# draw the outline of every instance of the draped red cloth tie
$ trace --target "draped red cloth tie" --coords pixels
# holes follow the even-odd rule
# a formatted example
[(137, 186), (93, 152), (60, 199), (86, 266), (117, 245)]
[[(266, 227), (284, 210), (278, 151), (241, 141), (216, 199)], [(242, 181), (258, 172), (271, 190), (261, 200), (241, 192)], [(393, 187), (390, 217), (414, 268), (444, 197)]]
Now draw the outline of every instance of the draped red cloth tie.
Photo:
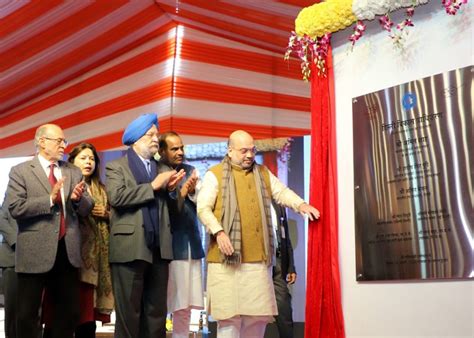
[[(60, 218), (59, 239), (63, 238), (66, 232), (64, 213), (61, 195), (61, 191), (58, 191), (56, 198), (53, 202), (54, 204), (59, 206), (60, 214)], [(48, 179), (51, 185), (51, 188), (53, 188), (57, 182), (57, 180), (54, 174), (54, 169), (56, 165), (55, 163), (51, 163), (49, 167), (50, 167), (50, 170)]]
[(327, 77), (318, 77), (318, 69), (314, 66), (312, 70), (311, 87), (311, 152), (310, 195), (310, 204), (315, 206), (321, 211), (321, 218), (316, 222), (310, 222), (308, 232), (308, 255), (305, 338), (344, 338), (345, 334), (341, 298), (338, 243), (338, 218), (336, 128), (334, 78), (331, 47), (329, 47), (326, 63)]

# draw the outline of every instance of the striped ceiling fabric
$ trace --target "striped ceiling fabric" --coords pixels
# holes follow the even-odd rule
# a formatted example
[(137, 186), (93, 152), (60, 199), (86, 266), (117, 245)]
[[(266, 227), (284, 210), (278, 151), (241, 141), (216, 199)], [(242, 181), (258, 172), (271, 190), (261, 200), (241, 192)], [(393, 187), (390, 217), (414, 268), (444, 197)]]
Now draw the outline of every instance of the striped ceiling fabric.
[(186, 143), (210, 142), (224, 140), (234, 129), (246, 129), (257, 138), (292, 136), (309, 134), (310, 114), (309, 86), (301, 80), (299, 61), (283, 61), (283, 54), (295, 17), (301, 8), (308, 5), (308, 1), (287, 0), (281, 1), (248, 1), (168, 0), (60, 1), (0, 1), (0, 157), (28, 155), (32, 153), (34, 132), (43, 123), (55, 123), (61, 126), (72, 146), (84, 140), (94, 143), (99, 150), (120, 149), (123, 128), (139, 114), (155, 112), (159, 115), (161, 131), (174, 130), (181, 134)]

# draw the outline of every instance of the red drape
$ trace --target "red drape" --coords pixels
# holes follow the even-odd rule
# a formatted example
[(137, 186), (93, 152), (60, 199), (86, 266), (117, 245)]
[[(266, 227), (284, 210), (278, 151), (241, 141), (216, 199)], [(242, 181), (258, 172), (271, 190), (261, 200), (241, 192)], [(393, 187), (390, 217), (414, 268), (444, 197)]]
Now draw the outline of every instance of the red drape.
[(338, 221), (337, 176), (334, 89), (334, 78), (332, 60), (332, 50), (330, 49), (328, 54), (327, 65), (327, 77), (318, 77), (317, 69), (313, 69), (311, 81), (311, 114), (312, 118), (311, 145), (310, 194), (310, 203), (321, 211), (321, 219), (315, 222), (310, 222), (308, 234), (308, 258), (306, 304), (305, 337), (312, 338), (345, 337), (341, 300), (338, 254)]
[(267, 152), (263, 152), (263, 163), (274, 175), (278, 177), (278, 168), (277, 155), (278, 155), (277, 151), (271, 151)]

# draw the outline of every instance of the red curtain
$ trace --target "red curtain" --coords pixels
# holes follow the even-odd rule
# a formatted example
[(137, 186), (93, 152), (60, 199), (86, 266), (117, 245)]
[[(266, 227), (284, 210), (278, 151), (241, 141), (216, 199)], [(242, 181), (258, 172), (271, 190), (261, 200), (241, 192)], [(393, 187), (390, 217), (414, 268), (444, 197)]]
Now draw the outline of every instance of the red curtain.
[(337, 176), (336, 145), (334, 78), (332, 60), (332, 50), (330, 48), (327, 60), (327, 77), (318, 77), (317, 70), (313, 68), (311, 82), (311, 129), (310, 203), (321, 211), (321, 220), (310, 222), (308, 234), (308, 261), (306, 295), (306, 305), (305, 338), (312, 338), (345, 337), (341, 300), (341, 295), (338, 257), (338, 219)]
[(278, 166), (277, 155), (278, 155), (277, 151), (269, 151), (263, 153), (263, 163), (277, 178), (278, 176)]

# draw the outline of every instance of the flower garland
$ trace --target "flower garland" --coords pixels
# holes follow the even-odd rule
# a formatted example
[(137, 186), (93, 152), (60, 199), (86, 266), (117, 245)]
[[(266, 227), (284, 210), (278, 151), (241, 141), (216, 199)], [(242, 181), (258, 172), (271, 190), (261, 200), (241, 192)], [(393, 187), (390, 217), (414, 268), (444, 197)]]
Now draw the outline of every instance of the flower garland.
[(411, 19), (414, 14), (414, 7), (411, 7), (406, 10), (406, 18), (400, 23), (396, 25), (395, 31), (392, 30), (394, 24), (391, 20), (388, 14), (383, 15), (379, 20), (381, 27), (389, 33), (389, 37), (393, 40), (395, 47), (402, 48), (405, 35), (403, 33), (405, 28), (414, 26), (414, 25)]
[(291, 158), (291, 142), (293, 142), (293, 140), (292, 138), (288, 138), (286, 143), (283, 146), (278, 152), (278, 156), (281, 163), (289, 163), (289, 162)]
[[(220, 143), (200, 144), (193, 144), (185, 146), (185, 157), (190, 160), (212, 158), (221, 158), (226, 155), (228, 148), (227, 142), (218, 142)], [(287, 144), (292, 140), (288, 138), (274, 138), (276, 139), (255, 140), (255, 145), (258, 151), (258, 152), (277, 151), (284, 149)]]
[(395, 11), (401, 8), (414, 7), (419, 5), (426, 4), (429, 0), (354, 0), (352, 7), (354, 14), (358, 20), (373, 20), (375, 16), (386, 15), (387, 13)]
[(346, 28), (356, 21), (356, 17), (353, 13), (352, 8), (352, 0), (328, 0), (311, 6), (310, 6), (301, 10), (295, 21), (295, 31), (298, 36), (302, 36), (306, 35), (314, 39), (318, 37), (321, 37), (327, 33), (331, 33)]
[(451, 15), (455, 15), (459, 9), (460, 9), (463, 4), (467, 4), (467, 0), (456, 0), (452, 1), (448, 0), (442, 0), (442, 3), (445, 8), (447, 14)]
[[(294, 52), (301, 61), (302, 74), (305, 81), (309, 80), (313, 63), (318, 70), (318, 76), (326, 76), (325, 61), (330, 40), (330, 34), (339, 30), (343, 29), (357, 22), (349, 39), (352, 48), (363, 35), (366, 28), (363, 20), (372, 20), (377, 16), (382, 16), (379, 20), (382, 29), (386, 30), (396, 47), (402, 47), (404, 36), (409, 33), (405, 29), (414, 26), (412, 19), (416, 6), (426, 4), (429, 0), (327, 0), (308, 7), (301, 10), (295, 21), (295, 31), (291, 33), (284, 58), (288, 59)], [(441, 0), (442, 4), (449, 15), (455, 15), (462, 5), (467, 4), (468, 0)], [(395, 25), (391, 20), (388, 13), (401, 8), (406, 8), (406, 18), (401, 22)]]
[(324, 36), (313, 39), (306, 35), (302, 37), (298, 36), (295, 32), (292, 32), (284, 59), (288, 60), (292, 52), (295, 51), (300, 59), (303, 78), (307, 82), (309, 80), (311, 72), (311, 66), (313, 62), (318, 70), (318, 76), (326, 76), (326, 72), (325, 61), (327, 56), (331, 34), (325, 34)]

